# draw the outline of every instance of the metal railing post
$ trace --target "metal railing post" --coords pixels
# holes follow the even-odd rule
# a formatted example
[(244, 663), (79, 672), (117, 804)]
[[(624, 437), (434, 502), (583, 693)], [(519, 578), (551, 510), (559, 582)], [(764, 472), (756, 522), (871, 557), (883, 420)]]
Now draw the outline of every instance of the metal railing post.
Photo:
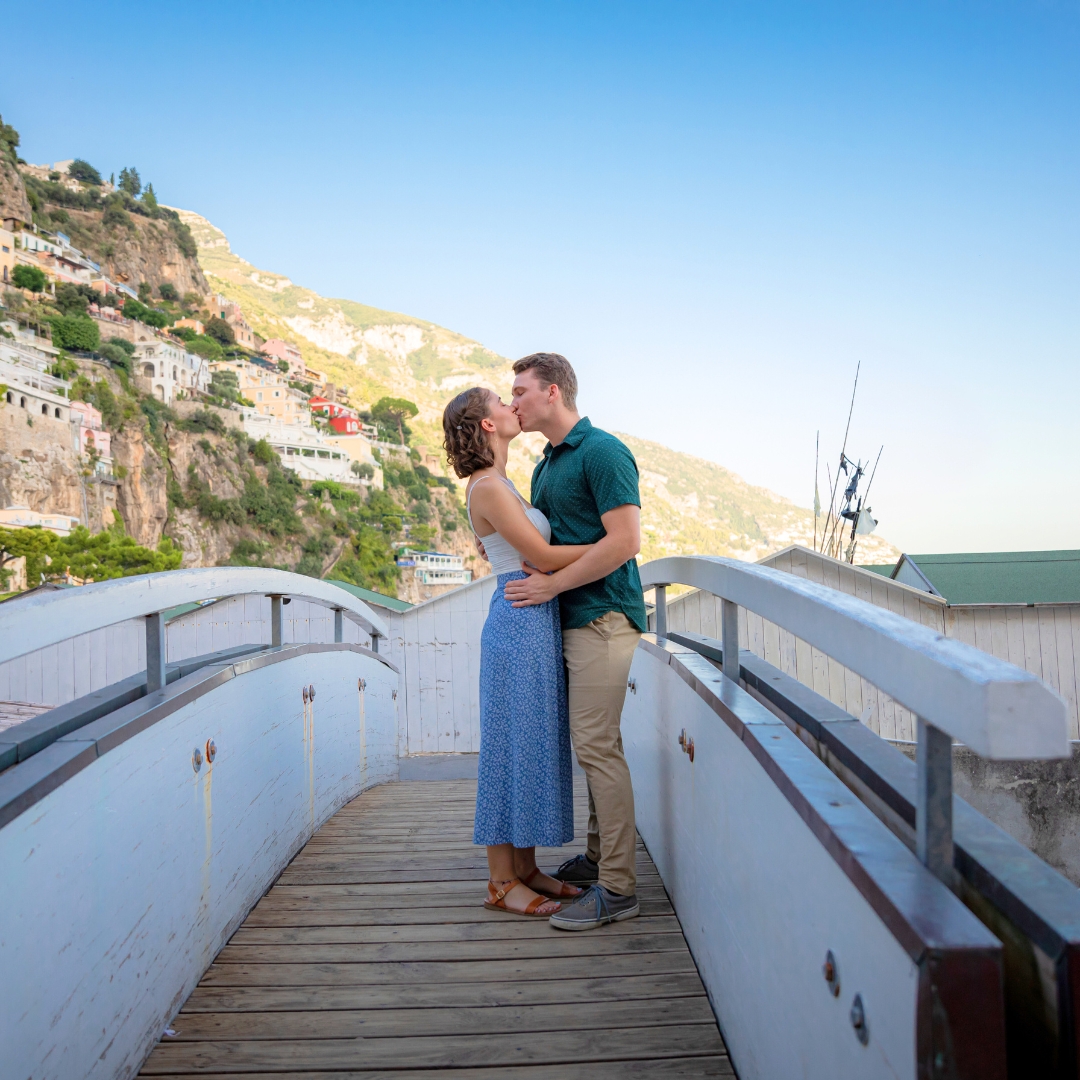
[(339, 608), (334, 608), (334, 643), (343, 643), (343, 609)]
[(283, 599), (281, 595), (271, 595), (271, 645), (275, 647), (282, 645), (283, 633)]
[(373, 631), (371, 633), (371, 648), (372, 652), (377, 653), (379, 652), (379, 641), (380, 635)]
[(739, 681), (741, 669), (739, 655), (739, 646), (738, 605), (731, 601), (721, 598), (722, 644), (722, 672), (737, 683)]
[(920, 861), (936, 876), (947, 884), (951, 884), (954, 863), (952, 817), (952, 737), (918, 717), (917, 727), (916, 853)]
[(147, 693), (151, 693), (164, 687), (166, 682), (166, 651), (164, 613), (158, 612), (145, 617), (146, 629)]
[(655, 632), (658, 639), (663, 639), (667, 637), (667, 622), (666, 589), (666, 585), (657, 585), (655, 588)]

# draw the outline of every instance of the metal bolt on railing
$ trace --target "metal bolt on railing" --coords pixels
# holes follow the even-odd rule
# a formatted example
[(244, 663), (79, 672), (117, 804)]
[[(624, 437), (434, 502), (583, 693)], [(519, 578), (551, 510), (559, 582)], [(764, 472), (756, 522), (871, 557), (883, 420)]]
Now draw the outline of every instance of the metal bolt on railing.
[(205, 753), (205, 757), (208, 764), (212, 764), (216, 757), (217, 750), (215, 741), (213, 739), (209, 739), (206, 744)]
[(305, 685), (302, 689), (302, 698), (305, 705), (308, 701), (308, 690)]
[(853, 1001), (850, 1012), (850, 1020), (859, 1042), (864, 1046), (868, 1045), (869, 1037), (868, 1026), (861, 994), (856, 994)]
[(193, 751), (191, 759), (193, 770), (196, 774), (200, 771), (203, 761), (203, 754), (200, 748), (196, 747)]
[(823, 974), (831, 992), (834, 997), (839, 997), (840, 993), (840, 982), (837, 964), (834, 955), (831, 950), (828, 949), (823, 967)]
[(310, 701), (313, 701), (315, 696), (315, 689), (313, 685), (309, 684), (307, 689), (308, 693), (308, 697)]
[(362, 677), (358, 679), (358, 691), (362, 692), (366, 690), (366, 680)]

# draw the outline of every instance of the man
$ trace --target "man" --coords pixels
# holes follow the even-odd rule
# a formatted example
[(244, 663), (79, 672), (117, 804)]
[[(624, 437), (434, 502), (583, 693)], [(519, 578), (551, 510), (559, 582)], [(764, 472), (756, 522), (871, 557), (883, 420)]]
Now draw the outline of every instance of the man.
[(631, 662), (641, 632), (646, 629), (646, 611), (635, 557), (640, 547), (640, 501), (637, 465), (627, 446), (580, 416), (576, 408), (577, 378), (569, 362), (560, 354), (536, 353), (514, 363), (513, 404), (523, 431), (541, 431), (549, 441), (532, 477), (532, 503), (547, 515), (556, 543), (594, 545), (588, 553), (566, 568), (548, 576), (525, 566), (527, 579), (508, 582), (503, 593), (516, 606), (544, 603), (559, 595), (569, 687), (570, 730), (575, 752), (588, 780), (590, 817), (586, 853), (564, 864), (555, 876), (588, 889), (550, 918), (553, 926), (569, 930), (586, 930), (639, 915), (635, 866), (636, 836), (632, 783), (622, 747), (620, 720)]

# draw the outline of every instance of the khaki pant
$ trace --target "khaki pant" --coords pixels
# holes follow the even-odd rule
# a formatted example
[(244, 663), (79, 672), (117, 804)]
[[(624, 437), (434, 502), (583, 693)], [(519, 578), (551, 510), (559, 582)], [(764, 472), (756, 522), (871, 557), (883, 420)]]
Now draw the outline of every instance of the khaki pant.
[(574, 749), (588, 782), (589, 798), (588, 857), (599, 865), (599, 884), (615, 893), (629, 896), (636, 892), (636, 839), (634, 801), (630, 774), (623, 752), (620, 723), (632, 658), (641, 634), (621, 612), (610, 612), (585, 626), (563, 631), (563, 650), (568, 670), (570, 731)]

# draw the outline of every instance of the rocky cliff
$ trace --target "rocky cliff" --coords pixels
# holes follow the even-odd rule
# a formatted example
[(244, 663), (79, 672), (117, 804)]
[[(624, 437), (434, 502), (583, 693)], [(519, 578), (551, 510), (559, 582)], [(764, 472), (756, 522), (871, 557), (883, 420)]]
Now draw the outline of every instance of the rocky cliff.
[(0, 224), (6, 220), (15, 219), (22, 222), (29, 222), (33, 216), (22, 179), (15, 165), (3, 151), (3, 147), (0, 147)]

